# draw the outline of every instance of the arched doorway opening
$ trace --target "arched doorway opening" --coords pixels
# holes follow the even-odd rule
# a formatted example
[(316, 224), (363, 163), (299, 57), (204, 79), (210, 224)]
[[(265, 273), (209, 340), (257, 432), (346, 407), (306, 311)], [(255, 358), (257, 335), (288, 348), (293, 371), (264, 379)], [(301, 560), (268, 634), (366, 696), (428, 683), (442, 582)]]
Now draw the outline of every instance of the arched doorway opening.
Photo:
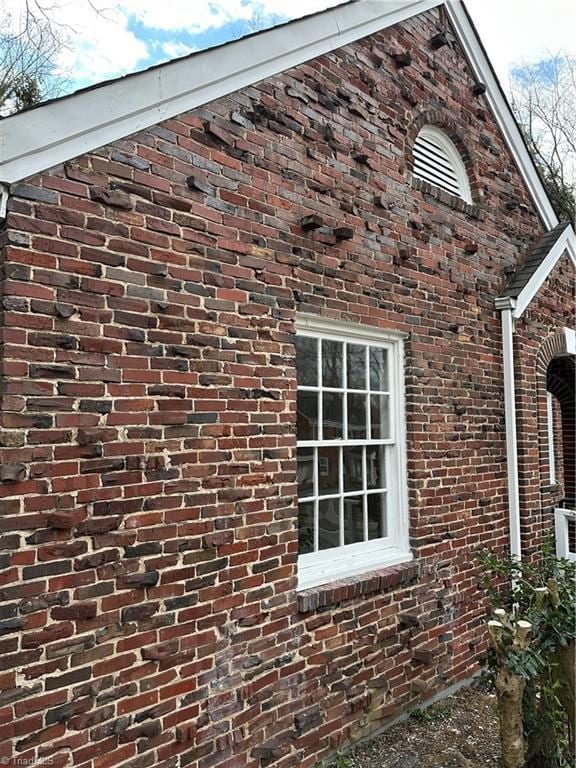
[(548, 458), (550, 482), (563, 486), (563, 496), (555, 512), (555, 526), (557, 554), (576, 559), (576, 423), (576, 368), (574, 355), (565, 354), (554, 357), (548, 365), (546, 379), (547, 390)]

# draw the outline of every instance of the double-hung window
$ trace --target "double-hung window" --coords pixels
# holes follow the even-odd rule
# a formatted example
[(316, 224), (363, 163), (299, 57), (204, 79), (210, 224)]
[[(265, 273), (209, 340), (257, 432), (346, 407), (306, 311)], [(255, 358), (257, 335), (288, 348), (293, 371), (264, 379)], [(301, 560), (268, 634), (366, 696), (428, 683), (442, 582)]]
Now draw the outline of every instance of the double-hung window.
[(314, 317), (300, 317), (297, 321), (296, 354), (297, 382), (297, 462), (299, 513), (299, 588), (306, 587), (411, 559), (408, 542), (404, 415), (403, 336), (368, 327), (348, 325)]

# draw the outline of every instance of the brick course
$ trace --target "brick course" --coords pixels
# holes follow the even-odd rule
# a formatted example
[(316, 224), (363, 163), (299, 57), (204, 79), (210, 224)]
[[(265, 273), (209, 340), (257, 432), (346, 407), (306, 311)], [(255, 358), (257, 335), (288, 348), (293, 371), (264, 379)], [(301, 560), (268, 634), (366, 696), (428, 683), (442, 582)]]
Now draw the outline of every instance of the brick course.
[[(435, 10), (13, 186), (2, 241), (2, 407), (0, 508), (2, 675), (3, 757), (103, 768), (107, 766), (309, 766), (470, 672), (485, 644), (481, 629), (485, 610), (476, 587), (474, 552), (480, 545), (502, 550), (508, 546), (500, 319), (492, 301), (544, 231), (516, 169), (456, 42), (437, 49), (428, 42), (448, 22)], [(295, 416), (294, 321), (297, 311), (405, 332), (408, 476), (413, 564), (296, 595)], [(566, 324), (571, 266), (564, 260), (519, 326), (522, 499), (528, 543), (541, 532), (525, 510), (541, 509), (534, 379), (538, 348)], [(429, 120), (448, 130), (462, 152), (471, 178), (472, 207), (411, 179), (411, 145), (420, 125)], [(323, 226), (303, 230), (301, 220), (318, 216)], [(391, 54), (410, 52), (401, 67)]]

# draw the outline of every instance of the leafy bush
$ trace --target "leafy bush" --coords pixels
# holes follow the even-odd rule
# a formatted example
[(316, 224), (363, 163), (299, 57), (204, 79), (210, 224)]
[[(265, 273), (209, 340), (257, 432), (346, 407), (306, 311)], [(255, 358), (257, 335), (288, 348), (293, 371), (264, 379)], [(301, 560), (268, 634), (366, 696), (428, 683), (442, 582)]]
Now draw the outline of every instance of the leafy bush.
[[(514, 675), (520, 676), (526, 681), (522, 703), (522, 720), (527, 744), (526, 765), (530, 768), (561, 768), (572, 765), (574, 746), (574, 647), (576, 632), (576, 563), (556, 557), (547, 549), (537, 561), (520, 563), (509, 557), (498, 557), (488, 553), (481, 554), (479, 558), (484, 569), (481, 583), (490, 600), (496, 618), (503, 623), (500, 652), (491, 647), (484, 660), (489, 679), (493, 682), (497, 671), (503, 665)], [(531, 623), (530, 642), (524, 649), (514, 645), (512, 628), (519, 620)]]

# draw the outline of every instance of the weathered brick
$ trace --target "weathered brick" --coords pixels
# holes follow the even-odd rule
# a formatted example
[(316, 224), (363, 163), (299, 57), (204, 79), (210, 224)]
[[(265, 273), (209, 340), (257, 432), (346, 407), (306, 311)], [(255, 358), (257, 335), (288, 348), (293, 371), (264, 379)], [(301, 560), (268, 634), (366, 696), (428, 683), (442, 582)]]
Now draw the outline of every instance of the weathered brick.
[(51, 609), (51, 614), (52, 618), (58, 620), (89, 620), (95, 618), (97, 614), (97, 603), (74, 603), (74, 604), (61, 607), (58, 606)]
[(148, 647), (142, 649), (142, 658), (145, 659), (155, 661), (161, 661), (174, 655), (178, 650), (178, 641), (175, 640)]
[(25, 464), (21, 463), (5, 463), (0, 466), (0, 483), (16, 483), (21, 482), (27, 477), (27, 468)]
[(122, 611), (122, 622), (140, 621), (145, 620), (153, 616), (158, 609), (158, 603), (152, 603), (150, 604), (137, 605), (124, 608)]
[(68, 673), (58, 676), (46, 677), (45, 688), (48, 691), (70, 686), (77, 683), (90, 679), (91, 675), (91, 667), (82, 667), (74, 670)]
[(158, 583), (159, 577), (159, 573), (156, 571), (148, 571), (150, 572), (130, 574), (119, 578), (117, 582), (117, 587), (120, 589), (128, 589), (152, 587)]
[[(0, 703), (16, 706), (17, 750), (99, 768), (173, 766), (313, 763), (344, 744), (360, 722), (364, 733), (469, 674), (485, 646), (483, 601), (474, 588), (478, 568), (471, 554), (479, 544), (502, 551), (508, 548), (501, 331), (493, 301), (532, 254), (544, 228), (488, 107), (471, 94), (475, 78), (459, 48), (431, 43), (447, 23), (440, 9), (432, 9), (323, 57), (99, 149), (12, 186), (3, 243), (0, 467), (24, 466), (0, 487), (1, 608)], [(294, 322), (297, 313), (404, 334), (409, 534), (414, 561), (298, 591), (297, 490)], [(558, 488), (548, 480), (545, 395), (549, 363), (564, 352), (564, 327), (573, 327), (573, 266), (564, 255), (515, 327), (523, 543), (528, 555), (535, 551), (553, 509), (572, 487), (558, 454)], [(472, 185), (473, 206), (413, 176), (412, 146), (424, 122), (446, 130), (463, 154)]]

